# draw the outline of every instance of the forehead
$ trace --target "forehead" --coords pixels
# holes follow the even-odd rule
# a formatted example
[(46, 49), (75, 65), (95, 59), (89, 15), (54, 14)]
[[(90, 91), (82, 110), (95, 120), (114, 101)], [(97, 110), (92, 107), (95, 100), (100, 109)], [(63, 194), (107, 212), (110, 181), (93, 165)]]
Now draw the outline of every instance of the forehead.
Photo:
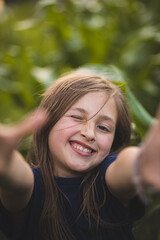
[(83, 104), (87, 106), (87, 105), (91, 105), (93, 104), (96, 108), (96, 105), (103, 104), (107, 101), (109, 100), (109, 93), (108, 93), (104, 91), (93, 91), (88, 93), (87, 93), (81, 97), (76, 101), (75, 102), (72, 106), (78, 105), (82, 105)]

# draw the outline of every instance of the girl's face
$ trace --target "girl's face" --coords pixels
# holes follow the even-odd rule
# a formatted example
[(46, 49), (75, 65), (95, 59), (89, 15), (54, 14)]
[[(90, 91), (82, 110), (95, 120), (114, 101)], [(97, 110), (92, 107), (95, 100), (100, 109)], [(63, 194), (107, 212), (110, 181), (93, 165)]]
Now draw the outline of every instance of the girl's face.
[(105, 157), (109, 154), (112, 143), (114, 138), (117, 118), (117, 114), (116, 105), (114, 98), (112, 96), (106, 103), (107, 97), (108, 99), (106, 92), (100, 91), (88, 93), (75, 102), (72, 106), (59, 120), (53, 127), (50, 132), (49, 137), (49, 147), (54, 164), (55, 168), (55, 175), (61, 177), (75, 177), (81, 175), (95, 167), (101, 163)]

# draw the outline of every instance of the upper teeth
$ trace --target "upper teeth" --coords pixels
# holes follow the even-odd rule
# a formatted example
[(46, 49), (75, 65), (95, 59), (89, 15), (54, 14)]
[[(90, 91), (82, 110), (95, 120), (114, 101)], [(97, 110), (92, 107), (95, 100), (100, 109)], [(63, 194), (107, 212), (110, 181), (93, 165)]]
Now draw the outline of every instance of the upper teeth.
[(72, 145), (74, 148), (87, 153), (91, 153), (93, 151), (91, 149), (85, 148), (76, 144), (72, 144)]

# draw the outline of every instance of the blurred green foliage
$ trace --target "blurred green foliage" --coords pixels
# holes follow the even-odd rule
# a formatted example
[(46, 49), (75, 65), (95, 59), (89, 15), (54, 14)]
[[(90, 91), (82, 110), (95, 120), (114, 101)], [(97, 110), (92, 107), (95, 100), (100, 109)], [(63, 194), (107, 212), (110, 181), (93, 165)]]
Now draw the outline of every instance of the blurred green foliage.
[(127, 74), (129, 85), (136, 96), (151, 114), (155, 114), (156, 108), (158, 104), (160, 91), (160, 72), (159, 68), (160, 62), (160, 25), (158, 21), (159, 13), (158, 15), (159, 1), (152, 1), (152, 4), (146, 1), (133, 1), (127, 0), (113, 1), (105, 0), (101, 1), (93, 0), (87, 1), (70, 0), (66, 1), (44, 0), (34, 4), (31, 2), (27, 4), (9, 5), (0, 12), (0, 101), (3, 102), (0, 109), (0, 121), (8, 122), (8, 117), (15, 121), (25, 112), (36, 107), (39, 101), (35, 94), (39, 93), (62, 73), (85, 64), (99, 63), (107, 65), (111, 64), (115, 65)]
[[(59, 75), (78, 67), (86, 67), (93, 71), (100, 73), (106, 71), (111, 71), (111, 79), (124, 88), (131, 107), (136, 130), (134, 134), (137, 142), (143, 137), (152, 121), (151, 115), (154, 116), (160, 99), (160, 21), (159, 17), (160, 7), (159, 0), (155, 0), (151, 1), (147, 0), (91, 0), (87, 1), (83, 0), (42, 0), (37, 2), (31, 1), (26, 1), (25, 3), (8, 5), (0, 11), (0, 122), (7, 123), (16, 121), (29, 111), (37, 107), (41, 98), (43, 92)], [(155, 198), (147, 212), (146, 217), (140, 223), (135, 226), (136, 240), (160, 240), (160, 233), (157, 222), (159, 222), (158, 216), (160, 211), (159, 198)], [(25, 143), (22, 148), (26, 149)]]

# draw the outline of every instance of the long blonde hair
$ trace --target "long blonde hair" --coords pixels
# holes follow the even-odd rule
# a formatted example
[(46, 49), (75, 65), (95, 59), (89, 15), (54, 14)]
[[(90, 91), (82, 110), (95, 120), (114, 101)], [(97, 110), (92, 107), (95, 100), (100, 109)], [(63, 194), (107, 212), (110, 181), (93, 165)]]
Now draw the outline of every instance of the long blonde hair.
[[(79, 98), (92, 91), (106, 91), (107, 94), (111, 94), (115, 99), (118, 115), (114, 140), (111, 149), (111, 153), (119, 152), (123, 148), (129, 143), (131, 131), (130, 120), (125, 99), (119, 88), (106, 79), (96, 75), (79, 73), (75, 71), (59, 79), (45, 92), (40, 107), (46, 110), (49, 114), (49, 119), (43, 128), (39, 131), (35, 133), (32, 145), (32, 149), (30, 152), (29, 156), (32, 160), (34, 166), (40, 168), (44, 182), (45, 190), (45, 200), (40, 222), (41, 227), (45, 240), (49, 238), (49, 237), (54, 240), (70, 240), (74, 238), (68, 229), (63, 218), (60, 210), (58, 206), (62, 198), (62, 194), (53, 176), (54, 170), (54, 161), (51, 160), (51, 156), (48, 145), (48, 137), (51, 129), (56, 123), (65, 113)], [(100, 223), (99, 210), (101, 206), (98, 206), (95, 195), (95, 181), (99, 173), (99, 168), (97, 167), (85, 175), (85, 181), (83, 181), (83, 195), (82, 212), (87, 211), (88, 221), (92, 216), (96, 220), (98, 225)], [(104, 201), (105, 203), (105, 196)]]

